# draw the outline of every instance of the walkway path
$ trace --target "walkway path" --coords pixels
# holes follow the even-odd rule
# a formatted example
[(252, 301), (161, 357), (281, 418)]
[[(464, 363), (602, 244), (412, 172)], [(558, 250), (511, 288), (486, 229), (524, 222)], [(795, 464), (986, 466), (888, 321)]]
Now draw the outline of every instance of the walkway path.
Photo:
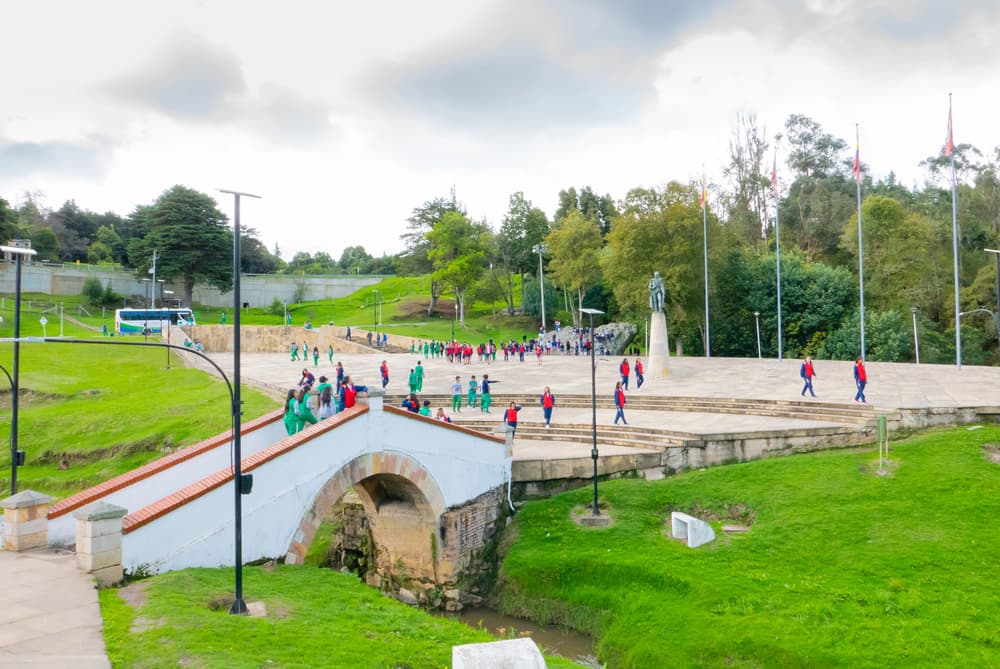
[(41, 669), (107, 669), (111, 666), (105, 652), (97, 591), (92, 577), (76, 568), (75, 554), (45, 550), (16, 553), (0, 550), (0, 571), (3, 575), (4, 587), (3, 604), (0, 608), (0, 667), (29, 667)]

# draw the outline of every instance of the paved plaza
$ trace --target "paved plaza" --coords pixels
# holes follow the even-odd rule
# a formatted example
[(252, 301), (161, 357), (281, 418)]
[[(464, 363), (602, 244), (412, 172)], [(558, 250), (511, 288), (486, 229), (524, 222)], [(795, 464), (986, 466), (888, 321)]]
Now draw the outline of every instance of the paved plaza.
[[(474, 360), (470, 365), (449, 364), (445, 358), (425, 359), (412, 353), (388, 354), (335, 354), (334, 361), (340, 361), (357, 383), (380, 387), (378, 367), (383, 359), (388, 360), (391, 381), (386, 391), (391, 394), (408, 393), (408, 372), (420, 360), (425, 369), (423, 393), (448, 394), (455, 375), (462, 376), (463, 386), (474, 373), (479, 381), (485, 372), (495, 384), (494, 395), (540, 394), (547, 384), (558, 398), (559, 393), (589, 394), (591, 390), (590, 359), (582, 356), (549, 355), (539, 365), (532, 354), (523, 363), (499, 359), (491, 364)], [(670, 359), (668, 378), (647, 379), (641, 390), (636, 390), (634, 375), (627, 396), (700, 397), (778, 400), (801, 400), (800, 360), (683, 357)], [(871, 362), (867, 366), (869, 383), (866, 392), (869, 403), (880, 409), (1000, 405), (1000, 367), (939, 365)], [(290, 361), (288, 354), (258, 353), (241, 356), (243, 378), (277, 388), (295, 387), (304, 366), (319, 375), (335, 376), (335, 368), (323, 359), (318, 367)], [(817, 376), (814, 381), (817, 401), (852, 404), (855, 392), (851, 361), (815, 361)], [(598, 397), (611, 396), (618, 374), (619, 358), (597, 358), (596, 383)], [(232, 367), (232, 354), (221, 353), (210, 356), (228, 372)]]

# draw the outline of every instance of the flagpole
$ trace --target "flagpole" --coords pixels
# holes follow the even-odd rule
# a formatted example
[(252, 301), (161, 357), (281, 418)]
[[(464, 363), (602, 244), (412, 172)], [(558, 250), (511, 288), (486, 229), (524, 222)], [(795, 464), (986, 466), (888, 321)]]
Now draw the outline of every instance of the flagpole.
[(953, 250), (954, 284), (955, 328), (956, 354), (956, 363), (957, 369), (961, 370), (961, 335), (959, 285), (958, 229), (957, 222), (957, 181), (954, 151), (952, 117), (952, 94), (949, 92), (949, 103), (948, 134), (946, 146), (946, 152), (950, 159), (952, 171), (952, 201), (953, 223)]
[(701, 203), (703, 214), (703, 241), (704, 275), (705, 315), (705, 357), (710, 359), (710, 324), (709, 301), (709, 283), (708, 266), (707, 243), (707, 197), (704, 167), (703, 165), (703, 175), (702, 184)]
[(863, 362), (866, 362), (865, 321), (864, 288), (864, 278), (863, 271), (864, 263), (862, 237), (863, 232), (862, 227), (861, 171), (860, 160), (859, 125), (856, 123), (856, 153), (854, 167), (857, 189), (858, 246), (859, 270), (860, 323), (860, 356)]
[(783, 353), (782, 328), (781, 274), (780, 263), (780, 237), (779, 204), (776, 165), (776, 152), (775, 150), (774, 163), (772, 173), (772, 185), (775, 198), (775, 227), (776, 249), (777, 306), (777, 326), (778, 362), (782, 361)]

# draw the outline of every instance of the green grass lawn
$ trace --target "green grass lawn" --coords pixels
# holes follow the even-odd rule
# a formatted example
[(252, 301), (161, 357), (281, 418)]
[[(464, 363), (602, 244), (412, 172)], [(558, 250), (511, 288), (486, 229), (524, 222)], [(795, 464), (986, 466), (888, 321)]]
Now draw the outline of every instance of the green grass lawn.
[[(362, 288), (346, 298), (305, 302), (288, 306), (294, 325), (301, 326), (307, 319), (317, 326), (333, 321), (337, 325), (366, 329), (374, 328), (376, 300), (382, 301), (382, 329), (392, 334), (419, 339), (447, 340), (451, 337), (455, 312), (453, 295), (441, 297), (434, 315), (428, 315), (430, 279), (426, 276), (416, 277), (389, 277), (370, 287)], [(455, 336), (466, 341), (485, 342), (491, 337), (496, 341), (514, 338), (520, 340), (522, 335), (534, 336), (540, 323), (536, 317), (507, 316), (503, 303), (474, 302), (466, 305), (465, 326), (456, 325)], [(241, 322), (248, 325), (281, 325), (283, 316), (271, 314), (263, 307), (242, 311)], [(215, 309), (198, 308), (199, 324), (218, 324), (225, 310), (227, 323), (233, 323), (232, 309)], [(550, 306), (549, 319), (561, 318), (565, 324), (572, 320), (568, 314), (555, 312)], [(515, 278), (515, 294), (519, 296), (519, 281)]]
[[(194, 569), (164, 574), (137, 583), (124, 593), (132, 603), (126, 603), (119, 589), (101, 590), (100, 597), (107, 651), (114, 667), (151, 669), (161, 667), (291, 668), (296, 667), (371, 669), (444, 669), (450, 666), (451, 646), (492, 640), (489, 634), (458, 622), (429, 615), (388, 598), (352, 576), (314, 567), (280, 566), (275, 568), (249, 567), (244, 570), (244, 591), (247, 602), (264, 602), (268, 616), (257, 618), (228, 615), (233, 576), (232, 569)], [(561, 668), (578, 666), (560, 658), (549, 658), (548, 667)]]
[[(600, 498), (609, 505), (615, 526), (604, 530), (584, 529), (570, 520), (573, 509), (591, 500), (592, 490), (583, 489), (524, 506), (512, 529), (516, 536), (503, 565), (502, 610), (529, 615), (538, 622), (561, 621), (599, 635), (598, 652), (610, 667), (885, 667), (1000, 666), (1000, 598), (996, 597), (1000, 540), (996, 520), (1000, 511), (1000, 466), (985, 459), (983, 444), (1000, 442), (1000, 428), (992, 426), (980, 430), (954, 429), (929, 433), (893, 445), (894, 474), (878, 478), (872, 452), (840, 451), (772, 459), (691, 472), (662, 481), (619, 480), (600, 484)], [(754, 518), (749, 534), (721, 536), (711, 544), (692, 550), (668, 537), (670, 509), (727, 515), (727, 510)]]
[[(26, 343), (21, 344), (21, 398), (19, 410), (19, 448), (26, 451), (27, 465), (18, 470), (18, 487), (22, 490), (30, 488), (60, 498), (143, 464), (179, 446), (191, 444), (226, 430), (231, 424), (228, 392), (223, 382), (199, 370), (184, 368), (175, 354), (170, 370), (166, 370), (166, 352), (162, 348)], [(244, 420), (249, 420), (279, 407), (279, 403), (250, 388), (243, 387)], [(10, 434), (10, 392), (5, 378), (0, 385), (0, 435)], [(9, 489), (10, 457), (9, 448), (0, 449), (0, 489)], [(12, 371), (12, 344), (0, 344), (0, 364)]]

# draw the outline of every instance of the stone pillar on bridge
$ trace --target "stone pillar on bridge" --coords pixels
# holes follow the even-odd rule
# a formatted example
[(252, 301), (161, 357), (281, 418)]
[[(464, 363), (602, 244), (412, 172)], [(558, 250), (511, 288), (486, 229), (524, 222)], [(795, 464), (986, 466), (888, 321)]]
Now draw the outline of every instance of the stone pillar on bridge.
[(53, 498), (31, 490), (25, 490), (3, 500), (1, 504), (4, 510), (3, 537), (4, 549), (10, 551), (24, 551), (47, 546), (48, 507)]

